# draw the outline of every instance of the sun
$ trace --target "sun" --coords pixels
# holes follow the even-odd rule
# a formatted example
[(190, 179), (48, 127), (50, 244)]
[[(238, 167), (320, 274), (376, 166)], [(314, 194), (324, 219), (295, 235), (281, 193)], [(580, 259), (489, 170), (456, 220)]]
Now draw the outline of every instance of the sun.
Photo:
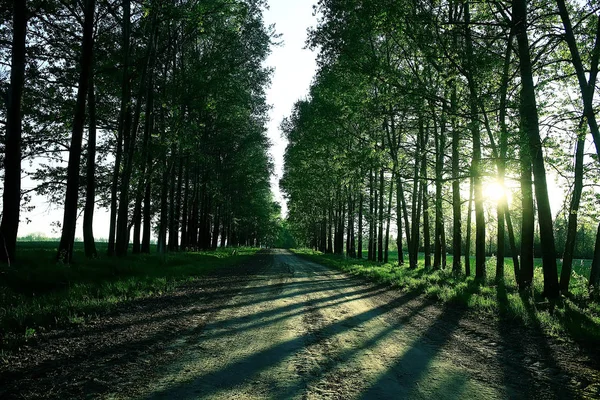
[(485, 198), (498, 202), (506, 193), (504, 187), (497, 182), (493, 182), (486, 184), (484, 187), (484, 194)]

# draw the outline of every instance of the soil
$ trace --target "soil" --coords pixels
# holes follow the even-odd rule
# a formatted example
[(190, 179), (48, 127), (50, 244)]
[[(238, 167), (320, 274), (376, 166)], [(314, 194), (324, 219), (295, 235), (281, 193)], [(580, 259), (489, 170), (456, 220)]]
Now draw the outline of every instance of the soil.
[(0, 368), (0, 399), (66, 399), (91, 398), (120, 399), (402, 399), (435, 398), (439, 399), (600, 398), (599, 361), (573, 344), (548, 338), (539, 330), (510, 321), (482, 319), (474, 312), (455, 306), (441, 306), (423, 296), (377, 285), (299, 258), (281, 249), (261, 253), (245, 265), (222, 269), (200, 280), (182, 285), (169, 294), (127, 303), (109, 315), (101, 316), (83, 326), (41, 334), (35, 341), (5, 356)]

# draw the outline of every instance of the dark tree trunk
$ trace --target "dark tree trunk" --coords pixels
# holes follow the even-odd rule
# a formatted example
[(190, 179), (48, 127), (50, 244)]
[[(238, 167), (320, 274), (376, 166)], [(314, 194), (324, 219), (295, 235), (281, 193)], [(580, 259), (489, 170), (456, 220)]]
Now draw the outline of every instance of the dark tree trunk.
[[(505, 53), (501, 87), (500, 90), (500, 108), (499, 113), (500, 131), (500, 144), (499, 155), (497, 164), (498, 176), (498, 182), (505, 191), (505, 178), (506, 160), (508, 145), (508, 129), (506, 121), (507, 101), (512, 45), (514, 33), (511, 29), (507, 43), (507, 47)], [(498, 202), (497, 207), (498, 230), (497, 235), (496, 281), (500, 282), (504, 280), (505, 242), (505, 230), (506, 218), (508, 211), (508, 205), (506, 193), (504, 192)], [(518, 257), (513, 257), (517, 260), (514, 266), (515, 270), (519, 270)], [(510, 249), (513, 255), (517, 252), (514, 246)], [(512, 223), (510, 223), (510, 230), (512, 233)], [(512, 242), (510, 243), (514, 245), (514, 237)], [(509, 214), (507, 219), (511, 220)]]
[(422, 159), (421, 163), (422, 177), (423, 177), (421, 185), (423, 208), (423, 217), (424, 257), (424, 268), (431, 268), (431, 257), (430, 224), (429, 206), (428, 187), (427, 161), (425, 148), (426, 150), (428, 138), (424, 138), (423, 143)]
[(521, 102), (520, 106), (521, 128), (527, 134), (533, 169), (535, 194), (537, 202), (539, 228), (542, 251), (544, 282), (544, 295), (549, 298), (558, 298), (559, 290), (554, 233), (552, 217), (548, 193), (545, 168), (540, 133), (530, 53), (527, 31), (527, 7), (526, 0), (513, 0), (513, 24), (517, 38), (520, 63), (521, 87)]
[[(324, 210), (321, 239), (321, 252), (333, 253), (333, 236), (332, 232), (334, 224), (333, 219), (333, 210), (331, 204), (328, 211)], [(329, 224), (327, 224), (327, 214), (329, 217)]]
[(357, 254), (357, 258), (362, 259), (363, 257), (363, 218), (364, 196), (361, 188), (361, 191), (359, 201), (358, 227), (358, 233)]
[(598, 60), (600, 56), (600, 15), (598, 16), (595, 45), (593, 52), (590, 73), (590, 79), (586, 81), (586, 71), (584, 67), (578, 50), (577, 43), (568, 12), (566, 4), (564, 0), (557, 0), (560, 15), (565, 30), (564, 37), (569, 47), (571, 55), (571, 60), (577, 76), (584, 108), (584, 116), (587, 121), (595, 145), (596, 153), (600, 160), (600, 130), (598, 126), (594, 109), (593, 101), (596, 79), (598, 72)]
[(444, 162), (444, 158), (446, 135), (446, 106), (444, 106), (442, 110), (440, 132), (434, 129), (435, 135), (436, 162), (435, 169), (435, 182), (436, 186), (435, 201), (435, 218), (434, 241), (434, 257), (433, 268), (438, 270), (441, 266), (442, 260), (442, 250), (446, 243), (442, 239), (444, 235), (444, 228), (442, 204), (442, 185)]
[(483, 195), (481, 175), (481, 137), (480, 128), (478, 120), (478, 103), (477, 86), (475, 78), (475, 70), (473, 66), (474, 58), (470, 25), (470, 10), (469, 1), (464, 2), (465, 28), (465, 40), (467, 63), (467, 77), (470, 94), (470, 128), (472, 136), (473, 152), (473, 159), (471, 169), (471, 175), (473, 180), (474, 188), (475, 217), (476, 223), (476, 243), (475, 247), (476, 259), (475, 267), (476, 271), (475, 277), (479, 279), (486, 279), (485, 234), (485, 220), (483, 204)]
[(409, 252), (409, 258), (410, 260), (411, 239), (410, 230), (410, 226), (408, 218), (408, 210), (404, 193), (403, 184), (402, 179), (398, 179), (398, 187), (400, 191), (402, 207), (402, 213), (404, 221), (405, 232), (407, 245), (407, 248)]
[(349, 257), (356, 258), (355, 235), (355, 200), (353, 196), (352, 190), (349, 197), (348, 206), (348, 230), (347, 239), (348, 247), (347, 245), (348, 250), (347, 252)]
[(412, 206), (411, 231), (411, 235), (409, 252), (410, 268), (417, 268), (418, 263), (419, 237), (420, 211), (421, 207), (422, 193), (420, 189), (419, 171), (421, 164), (421, 152), (423, 151), (424, 139), (425, 131), (424, 133), (423, 117), (420, 112), (418, 119), (419, 128), (417, 140), (417, 145), (415, 151), (415, 159), (413, 185)]
[(380, 171), (380, 177), (379, 200), (379, 208), (378, 206), (379, 212), (378, 219), (379, 223), (378, 238), (378, 262), (383, 262), (384, 260), (383, 242), (384, 222), (384, 191), (385, 193), (384, 185), (385, 181), (384, 180), (384, 170), (383, 167)]
[(151, 175), (149, 171), (152, 165), (152, 154), (150, 150), (151, 140), (151, 134), (154, 124), (154, 76), (152, 67), (149, 75), (147, 87), (145, 116), (143, 140), (142, 145), (142, 151), (140, 175), (140, 179), (137, 190), (134, 211), (134, 230), (133, 253), (139, 253), (141, 249), (140, 246), (140, 232), (142, 216), (142, 199), (145, 195), (148, 189), (150, 183)]
[(470, 179), (469, 194), (468, 210), (467, 219), (465, 249), (465, 272), (466, 276), (471, 276), (470, 252), (471, 242), (471, 237), (472, 219), (473, 197), (474, 185), (473, 178)]
[(597, 230), (597, 232), (593, 260), (590, 273), (590, 278), (589, 285), (591, 292), (594, 297), (598, 296), (598, 292), (600, 289), (600, 223)]
[[(518, 285), (521, 290), (525, 290), (532, 285), (534, 270), (534, 209), (532, 188), (531, 165), (529, 154), (529, 149), (526, 144), (521, 146), (521, 151), (520, 155), (521, 161), (521, 178), (522, 212), (520, 272)], [(528, 140), (523, 133), (521, 140)]]
[(86, 100), (92, 66), (93, 54), (93, 35), (95, 0), (86, 0), (84, 14), (82, 51), (80, 64), (81, 66), (74, 117), (67, 172), (67, 182), (61, 240), (59, 244), (57, 256), (57, 260), (67, 263), (71, 262), (72, 258), (77, 216), (79, 187), (79, 178), (82, 148), (83, 132), (86, 114)]
[(212, 240), (211, 247), (212, 251), (217, 249), (219, 233), (220, 233), (219, 228), (220, 230), (221, 207), (217, 207), (215, 213), (214, 221), (213, 225)]
[(460, 136), (458, 128), (458, 124), (456, 115), (457, 107), (457, 96), (455, 84), (456, 83), (452, 82), (451, 106), (452, 124), (452, 194), (453, 216), (453, 272), (457, 273), (461, 271), (462, 228), (461, 213), (461, 202), (459, 172), (459, 156)]
[(15, 259), (16, 245), (19, 223), (21, 191), (21, 172), (22, 102), (26, 57), (27, 5), (27, 0), (13, 0), (13, 30), (10, 85), (8, 91), (7, 104), (4, 167), (4, 177), (2, 219), (0, 226), (0, 237), (2, 248), (0, 252), (0, 261), (9, 264)]
[[(144, 198), (143, 219), (143, 228), (142, 235), (141, 252), (146, 254), (150, 253), (151, 227), (151, 198), (152, 184), (151, 179), (148, 179), (146, 183)], [(152, 168), (148, 173), (149, 178), (152, 174)]]
[(369, 208), (369, 233), (368, 250), (367, 259), (371, 261), (374, 259), (373, 251), (374, 245), (374, 195), (375, 197), (374, 190), (374, 184), (373, 169), (369, 173), (369, 201), (370, 199)]
[(83, 234), (85, 255), (89, 258), (97, 258), (97, 253), (93, 232), (93, 221), (95, 205), (95, 188), (96, 190), (95, 177), (96, 139), (96, 104), (94, 82), (94, 74), (92, 70), (90, 76), (90, 80), (88, 94), (88, 139), (86, 169), (86, 196), (83, 220)]
[(389, 245), (390, 233), (391, 217), (391, 213), (393, 198), (394, 183), (395, 175), (395, 171), (392, 171), (392, 177), (391, 175), (389, 194), (388, 200), (388, 204), (386, 216), (386, 226), (385, 241), (384, 258), (384, 262), (387, 263), (389, 262)]
[(402, 239), (403, 229), (402, 219), (403, 215), (402, 208), (402, 201), (403, 193), (401, 190), (401, 178), (399, 173), (397, 177), (397, 181), (396, 190), (397, 190), (396, 197), (396, 212), (397, 234), (398, 263), (400, 265), (404, 264), (403, 249)]
[(188, 213), (189, 193), (189, 172), (190, 168), (189, 161), (189, 155), (186, 159), (185, 176), (184, 178), (185, 184), (183, 202), (182, 218), (182, 222), (181, 224), (182, 228), (181, 235), (180, 248), (185, 251), (189, 250), (188, 249), (188, 234), (187, 232), (189, 212)]
[[(123, 33), (122, 44), (123, 72), (121, 92), (121, 100), (117, 138), (117, 144), (113, 182), (111, 190), (111, 216), (108, 246), (108, 256), (118, 254), (117, 248), (119, 224), (117, 217), (121, 206), (122, 199), (120, 197), (118, 206), (117, 204), (118, 188), (123, 176), (119, 173), (123, 155), (123, 144), (124, 138), (131, 122), (131, 95), (129, 65), (130, 63), (130, 26), (131, 22), (130, 9), (130, 0), (122, 0), (123, 14)], [(125, 227), (127, 223), (125, 220)]]
[(183, 161), (181, 155), (181, 150), (178, 150), (176, 158), (177, 166), (177, 178), (171, 179), (170, 198), (170, 216), (169, 239), (169, 251), (178, 251), (179, 233), (179, 221), (181, 209), (181, 190), (183, 167)]
[(570, 280), (572, 273), (572, 264), (577, 232), (577, 223), (580, 201), (583, 188), (583, 173), (585, 138), (585, 132), (580, 132), (576, 147), (575, 166), (575, 179), (569, 212), (567, 235), (563, 257), (563, 261), (560, 282), (560, 288), (563, 293), (568, 293)]

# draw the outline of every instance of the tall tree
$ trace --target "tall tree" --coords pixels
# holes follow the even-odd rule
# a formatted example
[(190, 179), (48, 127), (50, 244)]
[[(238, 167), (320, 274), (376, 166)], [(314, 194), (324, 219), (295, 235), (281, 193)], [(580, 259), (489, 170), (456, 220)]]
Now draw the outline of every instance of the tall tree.
[(9, 264), (15, 259), (17, 234), (18, 230), (21, 201), (21, 165), (22, 151), (21, 147), (22, 125), (22, 102), (26, 60), (26, 40), (28, 16), (26, 0), (14, 0), (12, 5), (13, 13), (13, 34), (11, 50), (11, 71), (9, 91), (7, 98), (6, 131), (4, 163), (4, 176), (2, 220), (0, 224), (0, 238), (2, 246), (0, 253), (0, 261)]

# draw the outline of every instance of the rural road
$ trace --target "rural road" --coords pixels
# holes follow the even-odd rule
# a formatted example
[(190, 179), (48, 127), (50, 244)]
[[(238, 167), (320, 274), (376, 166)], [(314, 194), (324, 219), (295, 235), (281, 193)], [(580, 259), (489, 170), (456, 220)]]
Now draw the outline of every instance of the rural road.
[[(185, 287), (169, 299), (136, 305), (105, 321), (70, 334), (64, 333), (46, 338), (28, 351), (35, 362), (15, 367), (1, 384), (9, 384), (0, 398), (43, 398), (242, 399), (460, 399), (579, 398), (582, 394), (595, 395), (598, 383), (578, 379), (594, 371), (582, 361), (556, 353), (561, 350), (537, 337), (525, 338), (498, 323), (482, 323), (461, 309), (440, 306), (420, 296), (375, 285), (297, 257), (287, 251), (274, 250), (269, 254), (262, 254), (253, 265), (209, 277), (202, 285)], [(54, 347), (63, 350), (63, 356), (56, 358)]]

